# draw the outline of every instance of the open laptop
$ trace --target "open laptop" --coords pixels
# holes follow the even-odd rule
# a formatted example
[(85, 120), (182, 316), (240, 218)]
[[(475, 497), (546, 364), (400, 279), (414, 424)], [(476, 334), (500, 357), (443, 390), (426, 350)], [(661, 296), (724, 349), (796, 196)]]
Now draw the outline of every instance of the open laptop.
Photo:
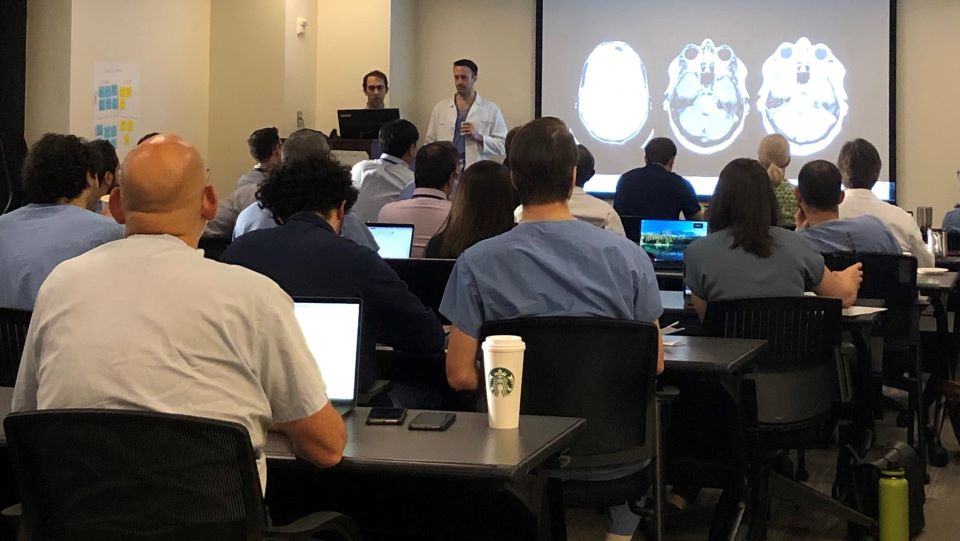
[(640, 235), (639, 246), (652, 257), (654, 268), (659, 270), (678, 269), (684, 269), (684, 253), (687, 246), (698, 238), (705, 237), (708, 231), (707, 222), (701, 221), (671, 220), (643, 220), (640, 225)]
[(338, 110), (339, 132), (341, 137), (345, 139), (378, 139), (379, 131), (383, 124), (400, 118), (399, 109), (395, 108), (389, 109), (352, 109)]
[(373, 235), (376, 242), (379, 247), (378, 253), (382, 258), (405, 259), (410, 258), (412, 250), (414, 231), (414, 225), (410, 224), (372, 223), (367, 223), (366, 225)]
[(441, 259), (386, 259), (386, 261), (406, 284), (411, 292), (428, 308), (434, 311), (444, 325), (451, 323), (439, 313), (439, 309), (447, 283), (457, 260)]
[(307, 344), (317, 363), (326, 386), (327, 397), (340, 414), (344, 415), (356, 407), (358, 392), (358, 374), (362, 312), (360, 299), (345, 298), (294, 297), (294, 310)]

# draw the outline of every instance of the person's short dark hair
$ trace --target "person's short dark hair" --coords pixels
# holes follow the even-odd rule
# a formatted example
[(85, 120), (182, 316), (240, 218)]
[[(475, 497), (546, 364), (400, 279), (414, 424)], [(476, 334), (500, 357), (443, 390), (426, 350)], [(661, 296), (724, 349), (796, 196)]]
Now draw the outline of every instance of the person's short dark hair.
[(92, 170), (90, 153), (85, 140), (77, 136), (47, 133), (42, 136), (29, 151), (22, 170), (25, 203), (47, 204), (56, 203), (59, 199), (70, 200), (77, 198), (88, 186), (87, 176)]
[(373, 70), (364, 75), (363, 80), (362, 86), (363, 90), (367, 90), (367, 82), (369, 77), (376, 77), (381, 79), (384, 83), (385, 89), (389, 89), (389, 83), (386, 74), (379, 70)]
[(523, 126), (515, 126), (508, 131), (505, 137), (504, 143), (505, 157), (503, 164), (509, 167), (510, 147), (516, 135), (520, 130)]
[(838, 168), (831, 162), (824, 160), (815, 160), (804, 165), (801, 169), (798, 176), (798, 189), (805, 204), (819, 211), (837, 211), (841, 192), (842, 176)]
[(273, 154), (277, 146), (280, 145), (280, 139), (277, 127), (267, 127), (258, 129), (251, 133), (247, 141), (251, 156), (258, 162), (263, 162), (269, 159)]
[(283, 163), (324, 157), (330, 155), (330, 148), (328, 139), (322, 132), (307, 128), (301, 128), (292, 133), (284, 141), (281, 148), (281, 159)]
[(285, 163), (265, 180), (255, 195), (264, 208), (270, 211), (278, 223), (286, 222), (294, 213), (302, 211), (318, 212), (324, 215), (339, 207), (341, 202), (346, 201), (346, 209), (350, 210), (358, 198), (358, 190), (353, 186), (349, 169), (327, 155), (322, 157), (312, 157)]
[(459, 155), (455, 146), (447, 141), (426, 144), (417, 151), (416, 158), (415, 184), (417, 188), (425, 188), (442, 189), (447, 183), (457, 168), (459, 160)]
[(588, 180), (595, 175), (595, 159), (591, 152), (582, 144), (577, 144), (578, 158), (576, 166), (577, 168), (576, 185), (582, 188)]
[(416, 144), (419, 138), (419, 133), (415, 125), (411, 122), (405, 119), (397, 119), (388, 122), (383, 125), (379, 132), (379, 139), (382, 151), (387, 154), (397, 157), (402, 157), (412, 146)]
[(731, 249), (741, 247), (747, 252), (762, 258), (770, 256), (772, 252), (772, 239), (769, 233), (769, 227), (777, 225), (779, 214), (777, 201), (766, 170), (757, 160), (741, 158), (731, 161), (721, 172), (708, 211), (709, 229), (711, 233), (730, 228), (733, 238)]
[(137, 146), (160, 134), (159, 132), (150, 132), (141, 137), (137, 142)]
[(523, 126), (512, 142), (510, 156), (510, 171), (523, 205), (540, 205), (565, 201), (569, 198), (572, 188), (571, 182), (573, 170), (578, 160), (578, 154), (575, 141), (567, 126), (558, 118), (544, 117), (532, 121)]
[(860, 138), (845, 143), (841, 149), (837, 164), (850, 188), (872, 189), (879, 177), (882, 166), (881, 158), (876, 148), (867, 140)]
[(104, 139), (97, 139), (87, 143), (88, 150), (90, 154), (91, 171), (97, 178), (100, 183), (105, 182), (106, 173), (112, 173), (115, 178), (120, 164), (118, 156), (114, 147), (110, 142)]
[(647, 162), (653, 164), (666, 165), (677, 156), (677, 148), (675, 144), (671, 139), (663, 137), (658, 137), (649, 141), (645, 148), (645, 157)]
[(457, 59), (453, 64), (454, 67), (460, 66), (469, 68), (474, 76), (478, 75), (478, 67), (476, 63), (469, 59)]

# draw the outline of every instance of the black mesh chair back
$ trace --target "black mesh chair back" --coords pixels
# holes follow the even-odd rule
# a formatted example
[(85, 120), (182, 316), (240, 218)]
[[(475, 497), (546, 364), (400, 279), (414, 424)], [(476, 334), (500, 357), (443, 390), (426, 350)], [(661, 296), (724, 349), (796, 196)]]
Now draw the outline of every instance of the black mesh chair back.
[(887, 309), (913, 306), (917, 300), (917, 261), (915, 257), (902, 255), (844, 252), (823, 254), (826, 267), (831, 270), (840, 271), (857, 262), (863, 263), (863, 279), (858, 294), (858, 298), (883, 300)]
[(450, 323), (439, 311), (440, 304), (448, 281), (457, 260), (437, 259), (411, 259), (384, 259), (407, 285), (410, 291), (428, 308), (434, 311), (444, 324)]
[(635, 242), (639, 242), (640, 238), (640, 226), (643, 218), (639, 216), (621, 215), (620, 217), (627, 238)]
[(20, 539), (31, 541), (56, 540), (149, 539), (153, 541), (193, 539), (237, 541), (258, 539), (265, 522), (260, 485), (254, 453), (247, 431), (240, 424), (193, 417), (148, 412), (107, 410), (48, 410), (10, 414), (4, 421), (11, 459), (18, 476), (23, 510)]
[(570, 448), (570, 467), (590, 467), (634, 462), (655, 455), (655, 439), (650, 432), (654, 426), (656, 382), (657, 330), (653, 325), (639, 322), (587, 317), (541, 317), (488, 322), (480, 329), (481, 340), (490, 335), (518, 335), (525, 343), (521, 404), (521, 414), (581, 417), (587, 420), (584, 431)]
[(32, 312), (13, 309), (0, 308), (0, 387), (14, 387), (27, 332), (31, 318)]
[(756, 379), (757, 417), (761, 425), (782, 425), (807, 422), (830, 415), (840, 395), (837, 355), (841, 336), (841, 302), (837, 299), (814, 297), (780, 297), (713, 301), (708, 304), (703, 324), (705, 333), (710, 336), (734, 338), (764, 339), (768, 341), (767, 355), (759, 363)]

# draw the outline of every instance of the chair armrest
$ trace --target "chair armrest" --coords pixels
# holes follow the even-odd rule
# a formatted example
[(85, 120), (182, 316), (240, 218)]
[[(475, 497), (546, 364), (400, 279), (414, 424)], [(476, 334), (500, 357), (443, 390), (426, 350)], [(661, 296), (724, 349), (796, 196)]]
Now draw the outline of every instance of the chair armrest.
[(275, 526), (264, 528), (261, 534), (261, 540), (267, 541), (290, 540), (307, 540), (312, 538), (314, 534), (323, 533), (333, 541), (360, 541), (362, 537), (359, 527), (352, 518), (344, 514), (333, 512), (315, 512), (285, 526)]
[(393, 381), (383, 380), (377, 380), (372, 383), (370, 387), (359, 392), (357, 401), (359, 405), (370, 405), (379, 397), (392, 389), (393, 385)]
[(656, 399), (664, 404), (670, 404), (678, 398), (680, 393), (678, 387), (671, 385), (667, 385), (659, 386), (656, 392)]

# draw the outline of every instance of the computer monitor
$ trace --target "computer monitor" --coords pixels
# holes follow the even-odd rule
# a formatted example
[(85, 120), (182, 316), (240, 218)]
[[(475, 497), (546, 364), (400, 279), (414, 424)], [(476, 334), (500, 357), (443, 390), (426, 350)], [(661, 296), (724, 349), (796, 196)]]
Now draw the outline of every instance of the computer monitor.
[(362, 312), (360, 299), (339, 298), (294, 297), (295, 315), (311, 352), (316, 360), (325, 384), (328, 398), (341, 413), (356, 405)]
[(379, 247), (379, 255), (383, 258), (403, 259), (410, 258), (413, 242), (414, 228), (413, 224), (366, 223)]
[(654, 262), (672, 262), (682, 264), (686, 247), (696, 239), (707, 235), (707, 222), (701, 221), (671, 220), (642, 220), (640, 227), (640, 247), (654, 258)]
[(345, 139), (378, 139), (380, 128), (386, 123), (400, 118), (399, 109), (352, 109), (338, 110), (339, 132), (341, 137)]

